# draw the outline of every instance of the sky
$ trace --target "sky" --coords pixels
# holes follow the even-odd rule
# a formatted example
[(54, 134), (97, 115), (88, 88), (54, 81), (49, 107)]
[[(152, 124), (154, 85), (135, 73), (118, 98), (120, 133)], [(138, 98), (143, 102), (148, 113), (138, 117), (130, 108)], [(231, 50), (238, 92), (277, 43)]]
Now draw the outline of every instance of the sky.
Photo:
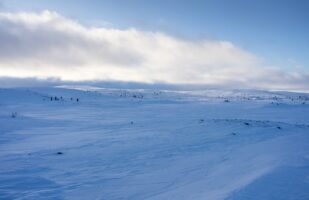
[(309, 36), (309, 27), (308, 23), (309, 15), (309, 1), (301, 0), (203, 0), (193, 0), (189, 1), (177, 0), (150, 0), (146, 1), (136, 0), (118, 0), (108, 1), (90, 0), (86, 1), (68, 0), (0, 0), (0, 40), (2, 44), (0, 48), (0, 77), (10, 77), (27, 78), (31, 77), (46, 78), (54, 77), (63, 80), (83, 81), (88, 80), (109, 80), (154, 83), (231, 85), (238, 87), (298, 90), (309, 90)]

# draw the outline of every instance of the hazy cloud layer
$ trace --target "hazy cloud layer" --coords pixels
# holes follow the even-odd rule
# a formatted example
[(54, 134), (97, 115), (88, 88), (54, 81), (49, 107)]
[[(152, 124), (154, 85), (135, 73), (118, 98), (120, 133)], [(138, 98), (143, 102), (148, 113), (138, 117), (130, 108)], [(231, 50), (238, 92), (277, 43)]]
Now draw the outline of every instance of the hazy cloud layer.
[(53, 77), (63, 80), (76, 81), (108, 80), (115, 81), (130, 81), (150, 83), (193, 84), (232, 85), (236, 87), (309, 90), (309, 74), (302, 72), (286, 72), (278, 69), (268, 68), (254, 55), (239, 48), (229, 42), (223, 41), (190, 41), (177, 38), (158, 32), (147, 32), (134, 29), (121, 30), (108, 28), (87, 27), (51, 11), (45, 11), (41, 13), (0, 13), (0, 76), (25, 78), (30, 77), (46, 78)]

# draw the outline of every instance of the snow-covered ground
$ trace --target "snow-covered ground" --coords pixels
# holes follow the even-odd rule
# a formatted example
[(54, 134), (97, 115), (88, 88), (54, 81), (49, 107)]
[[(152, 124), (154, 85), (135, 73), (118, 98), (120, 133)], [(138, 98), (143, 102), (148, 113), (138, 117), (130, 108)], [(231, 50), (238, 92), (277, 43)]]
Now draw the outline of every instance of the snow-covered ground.
[(191, 91), (124, 90), (83, 87), (58, 87), (56, 88), (36, 88), (0, 89), (0, 199), (100, 199), (104, 200), (127, 199), (138, 200), (142, 199), (203, 200), (217, 200), (221, 199), (234, 200), (309, 200), (309, 95), (298, 93), (256, 91), (244, 90), (231, 91), (217, 90)]

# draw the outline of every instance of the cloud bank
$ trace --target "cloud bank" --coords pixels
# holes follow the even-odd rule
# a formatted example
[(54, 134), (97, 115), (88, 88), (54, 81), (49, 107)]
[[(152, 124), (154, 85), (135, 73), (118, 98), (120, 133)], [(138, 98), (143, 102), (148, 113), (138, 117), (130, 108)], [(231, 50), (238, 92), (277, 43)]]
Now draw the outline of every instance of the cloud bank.
[(159, 32), (150, 32), (133, 29), (122, 30), (109, 28), (89, 27), (50, 11), (44, 11), (40, 13), (0, 13), (0, 76), (5, 77), (27, 78), (31, 77), (40, 78), (49, 78), (53, 77), (65, 81), (126, 81), (150, 83), (187, 84), (203, 84), (229, 86), (248, 88), (286, 89), (291, 90), (309, 90), (309, 74), (302, 72), (287, 72), (277, 69), (265, 67), (260, 59), (251, 53), (244, 50), (227, 41), (206, 40), (202, 41), (191, 41), (178, 38)]

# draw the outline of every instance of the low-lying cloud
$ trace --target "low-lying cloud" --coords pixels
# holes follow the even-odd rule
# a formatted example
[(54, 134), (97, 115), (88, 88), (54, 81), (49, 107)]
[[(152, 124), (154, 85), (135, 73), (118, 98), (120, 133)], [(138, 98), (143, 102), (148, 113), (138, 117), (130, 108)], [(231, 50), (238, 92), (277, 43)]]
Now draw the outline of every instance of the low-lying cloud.
[(88, 27), (70, 19), (64, 17), (54, 12), (46, 11), (40, 13), (0, 13), (0, 76), (23, 78), (35, 77), (40, 78), (47, 78), (54, 77), (66, 81), (126, 81), (150, 83), (189, 84), (197, 84), (226, 85), (245, 88), (257, 88), (303, 90), (309, 90), (309, 74), (304, 72), (289, 72), (264, 66), (262, 61), (256, 56), (226, 41), (205, 40), (201, 41), (193, 41), (181, 39), (159, 32), (150, 32), (133, 29), (120, 30), (108, 28)]

